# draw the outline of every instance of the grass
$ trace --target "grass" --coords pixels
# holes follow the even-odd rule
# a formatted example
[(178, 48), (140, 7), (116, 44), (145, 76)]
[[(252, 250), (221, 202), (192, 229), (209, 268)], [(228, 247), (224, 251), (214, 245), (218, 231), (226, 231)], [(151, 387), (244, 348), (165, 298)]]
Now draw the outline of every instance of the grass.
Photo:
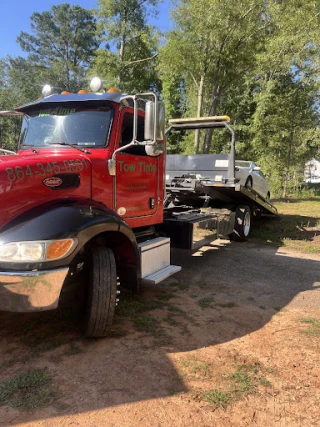
[[(124, 294), (118, 309), (117, 311), (117, 315), (125, 317), (131, 318), (136, 329), (143, 332), (153, 335), (156, 338), (161, 340), (157, 344), (167, 342), (170, 338), (163, 327), (161, 325), (161, 320), (155, 317), (149, 314), (149, 312), (158, 309), (167, 312), (166, 316), (162, 320), (163, 321), (172, 326), (181, 326), (181, 323), (174, 317), (181, 317), (191, 322), (194, 320), (184, 311), (167, 301), (175, 295), (168, 293), (170, 294), (165, 293), (160, 296), (157, 301), (151, 300), (147, 300), (145, 301), (137, 297), (134, 297), (128, 294)], [(181, 329), (181, 334), (188, 333), (183, 329)]]
[(134, 323), (137, 329), (141, 331), (148, 332), (146, 333), (154, 332), (157, 327), (158, 323), (156, 319), (152, 316), (148, 315), (142, 315), (134, 318)]
[(209, 307), (212, 302), (214, 302), (214, 298), (212, 297), (205, 297), (197, 301), (198, 305), (202, 308), (204, 309), (205, 308)]
[(70, 356), (82, 353), (84, 352), (84, 349), (78, 345), (73, 342), (72, 341), (69, 345), (69, 347), (65, 350), (63, 354), (67, 356)]
[(180, 325), (180, 321), (179, 323), (176, 319), (175, 320), (173, 316), (169, 314), (170, 315), (168, 315), (162, 320), (165, 321), (167, 323), (172, 326), (178, 326)]
[[(239, 365), (234, 365), (234, 371), (223, 376), (227, 381), (222, 390), (221, 389), (197, 390), (193, 395), (193, 399), (200, 401), (209, 403), (214, 409), (221, 408), (226, 408), (231, 403), (239, 400), (250, 394), (257, 392), (259, 386), (270, 387), (271, 383), (263, 376), (261, 375), (261, 371), (265, 370), (260, 363), (256, 363), (252, 364), (248, 363), (244, 363)], [(184, 362), (188, 368), (195, 369), (200, 362), (196, 359), (190, 359)], [(187, 376), (187, 372), (182, 371), (183, 376)], [(210, 365), (206, 369), (210, 372)]]
[(320, 336), (320, 321), (314, 318), (308, 317), (309, 318), (304, 318), (298, 319), (298, 322), (306, 324), (310, 325), (308, 329), (304, 329), (300, 331), (303, 334), (310, 336)]
[(179, 316), (191, 322), (193, 322), (193, 318), (184, 311), (181, 309), (175, 306), (168, 304), (167, 307), (168, 311), (173, 315)]
[(164, 303), (161, 301), (152, 301), (154, 300), (146, 301), (142, 300), (138, 298), (134, 297), (125, 296), (122, 300), (117, 309), (117, 314), (121, 316), (128, 317), (134, 317), (141, 314), (146, 312), (164, 307)]
[(22, 374), (22, 373), (12, 378), (0, 382), (0, 405), (8, 405), (15, 408), (26, 409), (32, 409), (47, 406), (56, 398), (56, 393), (51, 390), (51, 378), (45, 369), (34, 369)]
[(170, 293), (163, 293), (165, 294), (158, 295), (158, 297), (157, 298), (162, 301), (168, 301), (174, 297), (174, 294)]
[(202, 378), (208, 378), (210, 375), (210, 364), (202, 361), (198, 359), (195, 355), (191, 355), (187, 357), (179, 360), (179, 365), (183, 368), (182, 373), (183, 376), (189, 376), (194, 377), (194, 376)]
[(240, 394), (241, 397), (247, 394), (252, 393), (256, 391), (256, 387), (253, 382), (252, 373), (252, 368), (244, 364), (245, 365), (236, 365), (236, 369), (235, 370), (230, 376), (234, 383), (234, 393), (236, 394)]
[(19, 341), (23, 344), (31, 348), (33, 353), (39, 354), (53, 350), (66, 344), (70, 342), (74, 338), (59, 336), (48, 336), (46, 332), (37, 331), (33, 331), (33, 333), (29, 333), (19, 338)]
[(236, 303), (232, 302), (229, 302), (225, 303), (219, 303), (216, 305), (222, 308), (231, 308), (239, 306)]
[(170, 283), (169, 286), (172, 287), (176, 288), (182, 291), (187, 290), (191, 287), (190, 286), (189, 284), (181, 283)]
[(193, 398), (197, 400), (203, 401), (208, 403), (215, 408), (215, 409), (220, 407), (221, 408), (225, 409), (230, 401), (230, 395), (227, 393), (221, 392), (220, 390), (214, 389), (212, 390), (208, 390), (195, 393), (194, 392)]
[(269, 219), (262, 218), (260, 222), (256, 221), (252, 231), (252, 236), (278, 247), (282, 246), (307, 253), (320, 253), (320, 197), (316, 196), (308, 199), (294, 199), (283, 202), (283, 201), (275, 203), (279, 213), (279, 218)]

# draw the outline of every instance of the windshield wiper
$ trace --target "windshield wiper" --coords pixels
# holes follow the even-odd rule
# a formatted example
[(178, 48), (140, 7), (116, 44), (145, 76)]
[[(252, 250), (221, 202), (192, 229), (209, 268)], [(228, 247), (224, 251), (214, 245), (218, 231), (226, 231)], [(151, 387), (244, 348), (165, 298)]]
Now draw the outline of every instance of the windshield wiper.
[(27, 147), (31, 149), (32, 151), (33, 152), (37, 154), (40, 152), (38, 151), (34, 148), (33, 149), (34, 145), (32, 144), (27, 144), (23, 143), (25, 144), (20, 144), (20, 147)]
[(78, 150), (85, 153), (86, 154), (90, 154), (90, 151), (86, 149), (82, 148), (75, 144), (64, 142), (54, 142), (50, 143), (47, 143), (47, 145), (58, 145), (69, 146)]

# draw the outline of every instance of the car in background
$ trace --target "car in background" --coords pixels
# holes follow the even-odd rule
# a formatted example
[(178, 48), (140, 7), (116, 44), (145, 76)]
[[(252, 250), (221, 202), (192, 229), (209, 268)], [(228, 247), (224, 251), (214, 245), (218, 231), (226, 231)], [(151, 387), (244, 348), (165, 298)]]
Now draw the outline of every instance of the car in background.
[(240, 185), (253, 190), (257, 193), (262, 197), (268, 201), (270, 200), (270, 189), (267, 181), (259, 166), (257, 166), (254, 162), (250, 161), (236, 160), (235, 163), (235, 177), (237, 181)]

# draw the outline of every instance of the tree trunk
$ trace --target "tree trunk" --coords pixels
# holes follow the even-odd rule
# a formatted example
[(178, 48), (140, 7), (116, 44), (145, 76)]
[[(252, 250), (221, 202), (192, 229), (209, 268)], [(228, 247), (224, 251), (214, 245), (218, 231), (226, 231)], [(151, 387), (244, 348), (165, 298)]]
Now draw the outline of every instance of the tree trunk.
[(287, 192), (288, 182), (290, 177), (289, 175), (291, 163), (291, 154), (293, 138), (293, 132), (291, 132), (289, 144), (287, 154), (286, 171), (285, 175), (285, 179), (283, 189), (282, 199), (283, 198), (285, 199), (287, 196)]
[[(198, 95), (197, 114), (197, 118), (201, 117), (202, 104), (203, 100), (204, 79), (204, 75), (201, 75), (200, 83), (198, 89)], [(200, 140), (200, 130), (198, 129), (197, 128), (195, 134), (194, 149), (194, 153), (197, 154), (198, 154), (199, 150)]]
[(121, 39), (119, 51), (119, 59), (120, 65), (119, 63), (118, 78), (118, 86), (120, 90), (122, 78), (122, 71), (124, 59), (125, 52), (126, 38), (126, 31), (127, 33), (126, 27), (127, 29), (126, 21), (124, 21), (122, 22), (123, 30), (121, 35)]
[[(219, 102), (219, 87), (215, 86), (214, 85), (212, 92), (211, 105), (209, 111), (209, 116), (213, 116), (216, 115), (217, 109)], [(213, 132), (213, 128), (207, 130), (204, 142), (203, 152), (204, 154), (208, 154), (210, 150), (212, 139)]]

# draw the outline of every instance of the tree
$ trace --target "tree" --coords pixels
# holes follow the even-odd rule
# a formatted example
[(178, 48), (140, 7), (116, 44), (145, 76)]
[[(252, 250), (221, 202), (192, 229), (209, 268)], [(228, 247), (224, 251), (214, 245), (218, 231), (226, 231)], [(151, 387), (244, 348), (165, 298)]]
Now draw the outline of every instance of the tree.
[(43, 72), (49, 71), (48, 76), (51, 84), (62, 90), (74, 91), (78, 89), (83, 85), (85, 73), (99, 45), (100, 39), (96, 24), (96, 20), (90, 12), (78, 6), (71, 6), (67, 3), (51, 7), (51, 10), (41, 13), (36, 12), (31, 15), (31, 23), (32, 35), (22, 31), (17, 40), (21, 47), (21, 49), (29, 54), (28, 59), (19, 58), (10, 60), (13, 67), (23, 67), (27, 68), (34, 67)]
[(156, 71), (156, 59), (159, 39), (158, 34), (153, 27), (147, 24), (147, 19), (148, 13), (155, 13), (156, 0), (126, 0), (122, 1), (118, 0), (99, 0), (99, 6), (100, 27), (104, 30), (105, 35), (106, 49), (99, 49), (92, 70), (104, 79), (108, 81), (108, 85), (117, 87), (123, 91), (136, 92), (148, 90), (152, 89), (159, 90), (159, 82)]
[[(0, 116), (0, 148), (15, 150), (17, 146), (17, 142), (19, 135), (21, 121), (19, 117), (6, 117)], [(13, 88), (9, 86), (9, 81), (8, 77), (9, 65), (5, 60), (1, 59), (0, 62), (0, 110), (11, 110), (14, 106), (16, 92)]]
[[(198, 99), (197, 103), (196, 114), (216, 115), (222, 98), (230, 87), (238, 85), (243, 80), (246, 73), (251, 71), (254, 66), (256, 53), (261, 49), (261, 41), (263, 37), (265, 26), (262, 13), (264, 2), (259, 0), (255, 1), (249, 0), (222, 2), (218, 0), (213, 0), (209, 2), (202, 0), (182, 0), (173, 14), (176, 25), (175, 30), (168, 35), (168, 43), (163, 49), (161, 59), (162, 75), (165, 80), (171, 72), (170, 67), (172, 66), (175, 73), (178, 67), (190, 87), (195, 86)], [(203, 152), (209, 153), (213, 131), (208, 131), (204, 143)], [(196, 134), (194, 149), (195, 153), (199, 151), (199, 139)]]

